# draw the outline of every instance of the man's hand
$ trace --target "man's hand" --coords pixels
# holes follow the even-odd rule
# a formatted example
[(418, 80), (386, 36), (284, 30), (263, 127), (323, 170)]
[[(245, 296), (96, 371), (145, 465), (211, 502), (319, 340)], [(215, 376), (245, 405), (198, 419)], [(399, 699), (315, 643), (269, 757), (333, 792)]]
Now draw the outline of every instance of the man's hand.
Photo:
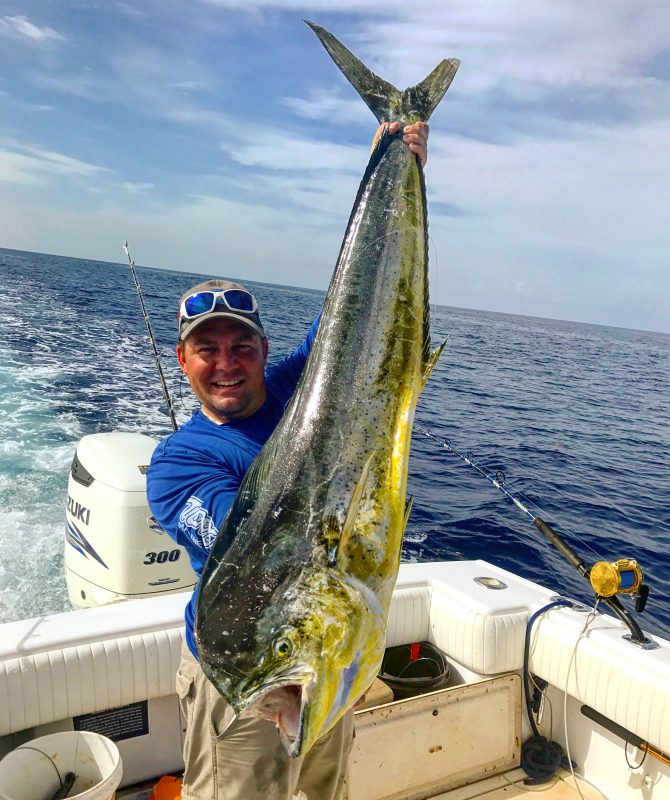
[[(414, 153), (418, 156), (423, 167), (427, 161), (427, 142), (429, 134), (429, 125), (424, 122), (417, 122), (405, 127), (403, 131), (403, 141), (409, 148)], [(400, 123), (396, 122), (389, 123), (382, 123), (377, 131), (373, 140), (373, 148), (386, 125), (388, 124), (388, 132), (392, 135), (396, 134), (400, 129)]]
[[(403, 130), (403, 142), (408, 145), (410, 150), (417, 155), (423, 166), (425, 166), (427, 161), (427, 142), (429, 134), (429, 125), (424, 122), (417, 122), (407, 126)], [(399, 130), (400, 126), (397, 122), (389, 125), (389, 133), (394, 134)]]

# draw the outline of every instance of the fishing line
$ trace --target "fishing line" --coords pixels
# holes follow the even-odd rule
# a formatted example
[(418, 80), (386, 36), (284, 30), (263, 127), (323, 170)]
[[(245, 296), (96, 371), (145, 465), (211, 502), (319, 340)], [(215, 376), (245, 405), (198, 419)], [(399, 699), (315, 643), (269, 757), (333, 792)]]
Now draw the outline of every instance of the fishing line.
[[(534, 513), (530, 507), (537, 509), (542, 515), (548, 517), (594, 554), (599, 559), (604, 558), (593, 547), (563, 525), (554, 520), (552, 515), (547, 513), (536, 503), (530, 500), (521, 493), (515, 493), (506, 488), (510, 483), (502, 470), (490, 470), (476, 459), (471, 451), (464, 453), (457, 449), (448, 438), (437, 436), (422, 425), (416, 424), (415, 428), (429, 438), (437, 442), (464, 462), (490, 483), (503, 494), (525, 515), (534, 523), (539, 515)], [(512, 480), (512, 484), (516, 481)]]
[[(576, 788), (580, 796), (581, 800), (585, 800), (578, 783), (571, 756), (568, 731), (567, 714), (567, 704), (570, 676), (573, 665), (575, 663), (578, 646), (590, 626), (597, 617), (600, 598), (597, 598), (595, 605), (589, 614), (575, 643), (568, 666), (566, 681), (566, 686), (563, 699), (563, 710), (564, 736), (566, 744), (566, 750), (567, 760), (573, 779)], [(576, 663), (575, 668), (576, 697), (579, 696), (578, 680), (576, 668)]]
[[(431, 245), (434, 259), (434, 263), (432, 271), (433, 276), (430, 280), (431, 284), (434, 285), (435, 292), (435, 296), (437, 296), (438, 282), (438, 260), (437, 247), (434, 239), (429, 233), (428, 237)], [(431, 309), (431, 315), (436, 314), (437, 301), (430, 303)], [(432, 292), (428, 294), (432, 297)]]

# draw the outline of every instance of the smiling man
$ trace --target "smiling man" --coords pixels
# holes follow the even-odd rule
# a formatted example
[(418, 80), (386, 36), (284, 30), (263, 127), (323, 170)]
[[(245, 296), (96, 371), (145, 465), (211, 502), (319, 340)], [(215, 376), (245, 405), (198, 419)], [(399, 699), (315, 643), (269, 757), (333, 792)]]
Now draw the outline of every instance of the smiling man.
[[(197, 285), (183, 295), (179, 304), (179, 340), (177, 346), (178, 361), (201, 405), (200, 410), (175, 433), (159, 444), (154, 453), (148, 475), (147, 492), (152, 511), (164, 530), (186, 548), (196, 573), (200, 575), (213, 540), (251, 463), (276, 426), (298, 382), (316, 332), (317, 320), (313, 323), (306, 338), (292, 354), (273, 364), (266, 364), (269, 346), (260, 318), (256, 298), (244, 287), (226, 280), (211, 280)], [(190, 652), (197, 657), (193, 634), (195, 592), (186, 611), (186, 639)]]
[[(203, 413), (216, 423), (224, 423), (245, 418), (256, 412), (266, 400), (264, 370), (268, 352), (268, 341), (263, 332), (257, 312), (236, 311), (220, 310), (215, 306), (212, 315), (204, 314), (202, 319), (196, 318), (184, 327), (183, 339), (177, 349), (179, 363), (193, 390), (201, 401)], [(239, 285), (224, 281), (211, 281), (194, 288), (199, 290), (183, 299), (182, 304), (203, 293), (217, 301), (213, 291), (220, 291), (223, 299), (233, 297), (240, 303), (240, 298), (249, 298), (248, 302), (255, 302), (252, 295)]]
[[(190, 420), (157, 446), (147, 475), (147, 492), (151, 510), (163, 530), (187, 550), (195, 572), (200, 577), (209, 552), (247, 470), (275, 428), (298, 383), (316, 333), (318, 320), (313, 323), (304, 341), (287, 357), (275, 363), (266, 363), (269, 348), (255, 296), (244, 287), (226, 280), (210, 280), (193, 287), (181, 297), (178, 314), (179, 334), (177, 349), (178, 362), (202, 405)], [(353, 734), (353, 711), (349, 712), (301, 758), (289, 758), (274, 724), (264, 719), (239, 719), (205, 676), (199, 664), (193, 635), (197, 589), (186, 608), (186, 640), (177, 677), (177, 689), (187, 725), (184, 747), (185, 770), (182, 797), (203, 800), (287, 800), (299, 796), (312, 800), (336, 800), (340, 797)], [(404, 128), (403, 140), (425, 164), (428, 126), (422, 122)], [(399, 129), (398, 123), (390, 124), (391, 134)]]
[[(152, 512), (163, 528), (187, 550), (196, 574), (200, 575), (218, 530), (251, 463), (276, 426), (298, 382), (316, 333), (318, 320), (313, 323), (305, 339), (291, 355), (275, 363), (266, 364), (269, 347), (255, 297), (243, 286), (223, 280), (212, 280), (193, 287), (180, 300), (177, 358), (202, 406), (184, 426), (157, 446), (148, 474), (147, 493)], [(183, 798), (206, 798), (286, 800), (302, 789), (308, 798), (333, 799), (339, 796), (352, 737), (353, 725), (351, 713), (302, 759), (289, 759), (273, 724), (263, 719), (236, 719), (232, 709), (207, 680), (198, 662), (193, 632), (196, 592), (186, 608), (186, 639), (177, 678), (177, 689), (187, 723)]]

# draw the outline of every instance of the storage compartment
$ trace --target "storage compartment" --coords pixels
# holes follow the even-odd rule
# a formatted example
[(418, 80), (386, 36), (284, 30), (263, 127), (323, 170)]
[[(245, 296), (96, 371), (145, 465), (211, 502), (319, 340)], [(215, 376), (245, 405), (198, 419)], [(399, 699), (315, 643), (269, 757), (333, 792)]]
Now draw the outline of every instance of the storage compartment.
[(519, 764), (521, 728), (521, 681), (519, 675), (505, 675), (473, 684), (440, 690), (356, 713), (356, 733), (347, 780), (346, 800), (417, 800), (509, 770)]
[(446, 657), (440, 650), (427, 641), (395, 646), (386, 649), (379, 677), (392, 689), (395, 701), (427, 692), (445, 688), (449, 680), (450, 670)]

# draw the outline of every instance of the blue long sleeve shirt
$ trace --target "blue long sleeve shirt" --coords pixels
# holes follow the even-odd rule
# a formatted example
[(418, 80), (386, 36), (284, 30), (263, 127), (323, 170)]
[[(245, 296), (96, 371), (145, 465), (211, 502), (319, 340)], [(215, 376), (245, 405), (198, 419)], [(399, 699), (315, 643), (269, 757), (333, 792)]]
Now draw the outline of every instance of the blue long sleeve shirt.
[[(297, 385), (315, 336), (318, 324), (318, 318), (312, 325), (306, 338), (295, 351), (280, 361), (265, 367), (266, 400), (261, 408), (248, 418), (217, 425), (200, 410), (183, 426), (160, 443), (154, 452), (147, 476), (147, 496), (152, 513), (164, 531), (187, 551), (193, 568), (199, 581), (210, 549), (236, 495), (243, 478), (254, 459), (277, 425)], [(185, 610), (186, 640), (190, 650), (198, 658), (193, 634), (197, 585)]]

